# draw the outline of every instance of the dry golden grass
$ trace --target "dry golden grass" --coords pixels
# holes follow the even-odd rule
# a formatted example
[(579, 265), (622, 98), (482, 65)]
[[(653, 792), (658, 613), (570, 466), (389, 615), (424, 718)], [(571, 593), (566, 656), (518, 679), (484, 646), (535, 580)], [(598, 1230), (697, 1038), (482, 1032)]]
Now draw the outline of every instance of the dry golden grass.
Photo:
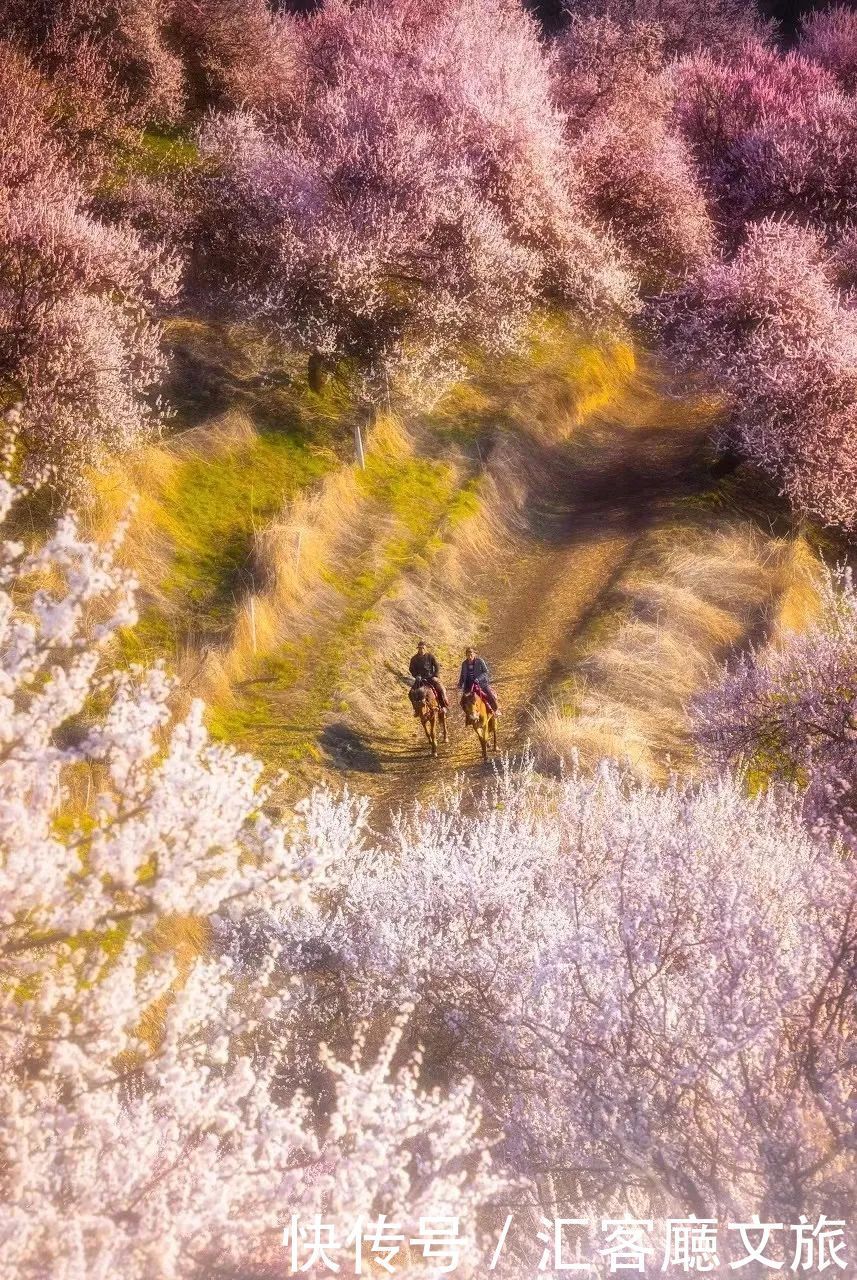
[(285, 641), (306, 635), (336, 613), (337, 589), (324, 581), (326, 573), (337, 563), (343, 540), (349, 535), (355, 539), (364, 504), (357, 489), (352, 468), (327, 476), (316, 492), (299, 495), (275, 522), (259, 530), (253, 543), (260, 579), (268, 585), (245, 595), (238, 608), (231, 636), (222, 648), (209, 652), (201, 689), (203, 696), (222, 702), (234, 684), (249, 677), (259, 657), (273, 652)]
[(258, 439), (251, 420), (242, 412), (230, 411), (206, 424), (185, 432), (162, 445), (153, 445), (124, 456), (112, 470), (90, 475), (90, 503), (85, 513), (89, 531), (97, 538), (105, 538), (120, 519), (128, 518), (128, 527), (123, 547), (123, 559), (132, 568), (146, 598), (164, 606), (168, 596), (166, 588), (176, 556), (181, 513), (177, 508), (176, 484), (183, 464), (193, 459), (204, 459), (212, 463), (231, 457)]
[(582, 662), (580, 679), (565, 689), (561, 699), (535, 716), (534, 739), (537, 758), (544, 768), (555, 769), (578, 757), (591, 763), (606, 755), (626, 761), (639, 773), (662, 780), (672, 771), (694, 769), (688, 706), (693, 696), (716, 676), (722, 662), (744, 645), (774, 643), (784, 630), (807, 626), (817, 606), (816, 576), (820, 564), (805, 539), (764, 535), (753, 522), (736, 518), (717, 522), (702, 521), (683, 528), (672, 524), (651, 534), (617, 591), (621, 618), (611, 633)]
[[(502, 593), (485, 584), (485, 566), (533, 566), (532, 547), (542, 537), (544, 584), (569, 615), (559, 622), (584, 638), (572, 640), (574, 681), (522, 679), (519, 702), (550, 697), (535, 717), (533, 737), (540, 762), (550, 770), (574, 757), (620, 756), (651, 777), (664, 777), (671, 767), (692, 768), (686, 704), (725, 656), (749, 642), (771, 641), (811, 617), (813, 554), (801, 539), (762, 532), (763, 520), (721, 508), (676, 512), (667, 503), (637, 528), (621, 516), (641, 507), (634, 485), (658, 473), (660, 455), (698, 449), (719, 406), (689, 388), (668, 388), (662, 373), (622, 344), (597, 348), (556, 318), (545, 317), (527, 350), (489, 368), (474, 359), (471, 377), (421, 418), (380, 417), (368, 438), (366, 471), (336, 458), (317, 470), (301, 433), (308, 411), (295, 390), (265, 390), (259, 375), (271, 353), (243, 338), (220, 359), (234, 336), (188, 329), (189, 341), (218, 386), (236, 399), (228, 413), (127, 461), (115, 475), (99, 478), (93, 522), (105, 530), (137, 492), (126, 553), (157, 616), (144, 658), (167, 651), (184, 691), (210, 703), (214, 731), (289, 769), (302, 752), (316, 753), (321, 731), (331, 723), (367, 737), (401, 736), (404, 673), (417, 636), (426, 634), (449, 676), (465, 643), (509, 634)], [(580, 603), (552, 583), (550, 539), (534, 527), (532, 504), (562, 502), (566, 491), (585, 517), (587, 504), (617, 518), (612, 534), (590, 515), (591, 547), (569, 526), (571, 572), (585, 582)], [(237, 559), (208, 564), (222, 531), (214, 516), (220, 503), (245, 541), (236, 582), (228, 579)], [(257, 517), (244, 459), (253, 458), (259, 484), (269, 460), (284, 497)], [(296, 417), (266, 436), (268, 399), (285, 411), (287, 394)], [(518, 617), (504, 653), (528, 638)], [(348, 418), (337, 399), (328, 409), (349, 436)], [(546, 644), (565, 639), (539, 615)], [(598, 556), (598, 548), (611, 536), (622, 554)], [(188, 616), (202, 620), (196, 631), (180, 632)], [(295, 453), (282, 452), (283, 438), (300, 441)]]
[[(334, 624), (344, 605), (341, 584), (359, 554), (369, 548), (379, 532), (378, 514), (372, 501), (361, 488), (361, 475), (355, 464), (329, 473), (314, 491), (300, 494), (285, 505), (279, 517), (255, 534), (254, 555), (263, 587), (246, 595), (237, 611), (235, 624), (227, 643), (207, 654), (203, 678), (197, 682), (203, 697), (224, 707), (234, 700), (235, 685), (251, 677), (261, 657), (275, 654), (282, 645), (308, 639)], [(365, 441), (366, 457), (380, 455), (390, 462), (404, 464), (412, 455), (412, 442), (396, 420), (388, 416), (379, 419)]]

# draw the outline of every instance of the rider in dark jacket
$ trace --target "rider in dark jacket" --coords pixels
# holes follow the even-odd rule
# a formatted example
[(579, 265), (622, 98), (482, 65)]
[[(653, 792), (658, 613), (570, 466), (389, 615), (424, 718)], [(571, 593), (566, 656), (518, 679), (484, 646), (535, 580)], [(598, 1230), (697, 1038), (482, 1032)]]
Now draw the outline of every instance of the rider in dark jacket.
[[(446, 691), (439, 679), (440, 665), (432, 652), (428, 651), (425, 641), (420, 640), (417, 646), (417, 651), (412, 657), (409, 664), (409, 671), (415, 682), (423, 682), (429, 685), (434, 691), (442, 708), (447, 710), (449, 705)], [(415, 706), (415, 714), (419, 713)]]
[(474, 684), (479, 686), (490, 709), (496, 714), (498, 710), (497, 698), (490, 684), (490, 674), (487, 664), (484, 659), (477, 655), (472, 647), (467, 647), (465, 655), (465, 659), (461, 665), (458, 683), (458, 689), (465, 693), (471, 689)]

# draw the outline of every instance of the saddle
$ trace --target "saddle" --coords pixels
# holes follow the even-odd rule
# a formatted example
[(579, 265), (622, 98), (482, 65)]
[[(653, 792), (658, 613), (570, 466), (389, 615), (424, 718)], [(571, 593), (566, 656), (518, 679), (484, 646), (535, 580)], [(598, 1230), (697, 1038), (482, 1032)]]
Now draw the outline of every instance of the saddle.
[(489, 713), (491, 709), (484, 690), (478, 682), (474, 682), (468, 690), (466, 690), (464, 696), (471, 694), (479, 698), (484, 704)]

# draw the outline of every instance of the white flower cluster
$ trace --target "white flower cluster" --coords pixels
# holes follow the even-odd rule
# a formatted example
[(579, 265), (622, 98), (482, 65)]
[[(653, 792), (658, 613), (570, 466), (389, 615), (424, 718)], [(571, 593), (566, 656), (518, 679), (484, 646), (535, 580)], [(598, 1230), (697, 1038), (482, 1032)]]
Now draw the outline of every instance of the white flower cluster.
[[(312, 890), (323, 883), (328, 862), (351, 836), (352, 808), (318, 795), (291, 830), (266, 819), (257, 762), (208, 740), (199, 705), (176, 724), (170, 717), (171, 684), (161, 669), (103, 674), (106, 644), (133, 615), (133, 586), (112, 563), (115, 544), (101, 549), (79, 538), (73, 519), (65, 518), (48, 543), (33, 552), (5, 543), (0, 608), (0, 1276), (5, 1280), (154, 1280), (225, 1274), (227, 1265), (247, 1267), (242, 1274), (267, 1275), (282, 1262), (281, 1227), (291, 1205), (306, 1212), (355, 1213), (380, 1196), (389, 1210), (410, 1215), (440, 1204), (472, 1221), (472, 1207), (494, 1187), (485, 1159), (466, 1165), (479, 1120), (465, 1082), (442, 1101), (418, 1089), (418, 1058), (401, 1073), (391, 1069), (404, 1024), (394, 1018), (365, 1068), (357, 1052), (342, 1066), (322, 1047), (330, 1081), (325, 1109), (287, 1086), (283, 1066), (291, 1051), (287, 1011), (294, 994), (272, 947), (249, 978), (209, 946), (213, 913), (237, 924), (246, 908), (313, 913)], [(15, 495), (5, 483), (0, 492), (4, 513)]]
[[(261, 1280), (287, 1268), (283, 1229), (295, 1215), (335, 1224), (384, 1215), (413, 1240), (425, 1219), (454, 1218), (468, 1247), (460, 1272), (473, 1276), (511, 1208), (525, 1233), (548, 1216), (720, 1219), (756, 1212), (795, 1222), (805, 1213), (846, 1218), (854, 1193), (855, 1067), (851, 1021), (857, 940), (854, 884), (847, 863), (808, 831), (793, 803), (747, 797), (733, 778), (695, 788), (637, 786), (613, 766), (553, 783), (508, 769), (482, 798), (454, 792), (435, 808), (415, 810), (384, 837), (371, 833), (364, 802), (317, 791), (286, 823), (271, 821), (257, 763), (207, 738), (200, 706), (178, 721), (170, 713), (171, 684), (162, 670), (110, 672), (109, 640), (133, 615), (132, 586), (114, 566), (113, 547), (93, 547), (67, 518), (38, 550), (6, 543), (0, 597), (0, 1268), (1, 1280)], [(528, 1265), (512, 1240), (497, 1272), (517, 1278)], [(409, 1257), (403, 1275), (427, 1274)]]

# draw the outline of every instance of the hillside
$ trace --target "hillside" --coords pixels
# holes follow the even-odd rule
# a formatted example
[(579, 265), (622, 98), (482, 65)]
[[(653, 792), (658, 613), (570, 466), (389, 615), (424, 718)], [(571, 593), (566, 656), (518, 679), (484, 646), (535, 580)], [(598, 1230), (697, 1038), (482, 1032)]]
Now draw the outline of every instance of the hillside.
[(475, 642), (492, 665), (501, 702), (501, 750), (515, 754), (530, 747), (548, 772), (571, 763), (576, 751), (591, 762), (607, 754), (654, 778), (694, 767), (686, 720), (687, 701), (729, 655), (772, 636), (780, 625), (802, 626), (812, 614), (814, 552), (758, 476), (745, 470), (719, 482), (713, 476), (710, 436), (718, 405), (627, 345), (598, 347), (562, 322), (544, 319), (521, 354), (487, 368), (474, 359), (471, 375), (430, 408), (381, 413), (365, 438), (365, 467), (354, 461), (353, 426), (364, 419), (334, 378), (316, 393), (272, 346), (241, 330), (222, 332), (187, 320), (173, 326), (184, 379), (176, 397), (191, 425), (100, 480), (97, 522), (109, 523), (131, 500), (137, 502), (124, 554), (143, 585), (143, 617), (124, 645), (129, 659), (167, 657), (181, 678), (182, 697), (203, 696), (213, 734), (261, 757), (271, 771), (288, 771), (282, 799), (296, 798), (321, 779), (371, 794), (389, 811), (463, 770), (478, 770), (475, 741), (453, 711), (451, 743), (431, 762), (407, 701), (407, 663), (419, 635), (429, 638), (452, 685), (465, 644)]

